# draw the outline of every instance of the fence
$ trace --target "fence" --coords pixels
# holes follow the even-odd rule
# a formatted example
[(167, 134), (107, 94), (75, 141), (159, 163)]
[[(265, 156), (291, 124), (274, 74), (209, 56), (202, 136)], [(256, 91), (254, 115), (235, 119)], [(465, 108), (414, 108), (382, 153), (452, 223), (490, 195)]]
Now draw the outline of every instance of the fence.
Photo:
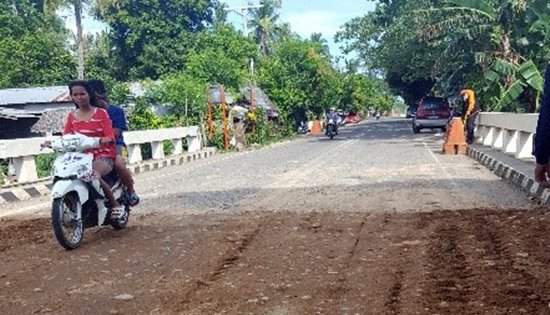
[[(171, 155), (179, 155), (183, 153), (183, 140), (187, 139), (187, 151), (191, 153), (202, 150), (202, 145), (200, 129), (196, 126), (188, 127), (125, 132), (124, 135), (125, 141), (128, 147), (128, 160), (129, 164), (136, 164), (143, 160), (141, 152), (141, 145), (150, 144), (152, 151), (152, 159), (156, 160), (165, 158), (164, 147), (164, 141), (171, 141), (173, 148)], [(10, 162), (11, 177), (18, 183), (26, 183), (38, 180), (35, 158), (38, 155), (53, 152), (49, 149), (40, 150), (40, 145), (49, 138), (45, 137), (30, 138), (7, 140), (0, 140), (0, 159), (8, 159)]]

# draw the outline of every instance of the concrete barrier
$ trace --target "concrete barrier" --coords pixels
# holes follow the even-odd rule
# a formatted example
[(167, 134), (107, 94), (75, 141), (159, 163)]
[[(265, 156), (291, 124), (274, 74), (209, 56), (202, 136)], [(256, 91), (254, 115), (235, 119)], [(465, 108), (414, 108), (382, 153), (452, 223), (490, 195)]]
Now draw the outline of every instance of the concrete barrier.
[(485, 146), (489, 146), (493, 148), (510, 154), (519, 159), (523, 159), (532, 157), (533, 143), (534, 136), (538, 119), (538, 114), (493, 113), (480, 113), (477, 123), (477, 134), (479, 137), (477, 142)]
[[(183, 154), (183, 139), (187, 140), (188, 153), (199, 152), (202, 148), (202, 143), (201, 134), (198, 126), (187, 127), (138, 131), (124, 132), (125, 141), (128, 147), (128, 160), (130, 165), (139, 163), (143, 161), (140, 145), (145, 144), (151, 144), (153, 160), (161, 160), (165, 158), (163, 147), (163, 143), (167, 140), (172, 142), (174, 149), (170, 156), (177, 156)], [(0, 140), (0, 159), (9, 159), (10, 176), (13, 182), (20, 184), (35, 182), (39, 179), (36, 171), (35, 156), (46, 153), (50, 153), (53, 151), (49, 149), (40, 150), (40, 144), (53, 137), (40, 137), (38, 138), (31, 138), (7, 140)]]

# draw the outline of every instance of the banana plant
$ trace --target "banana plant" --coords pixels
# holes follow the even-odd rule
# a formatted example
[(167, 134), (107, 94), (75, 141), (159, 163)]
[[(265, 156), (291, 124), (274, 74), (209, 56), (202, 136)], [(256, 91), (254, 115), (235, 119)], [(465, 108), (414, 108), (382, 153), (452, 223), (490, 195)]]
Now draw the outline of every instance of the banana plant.
[[(497, 85), (501, 94), (493, 99), (496, 104), (493, 109), (498, 112), (508, 105), (516, 101), (526, 89), (532, 89), (536, 94), (535, 101), (537, 110), (539, 107), (540, 97), (543, 89), (544, 79), (540, 71), (532, 60), (527, 60), (518, 66), (512, 63), (502, 59), (497, 59), (486, 73), (485, 78), (490, 84)], [(504, 82), (511, 79), (511, 82)]]

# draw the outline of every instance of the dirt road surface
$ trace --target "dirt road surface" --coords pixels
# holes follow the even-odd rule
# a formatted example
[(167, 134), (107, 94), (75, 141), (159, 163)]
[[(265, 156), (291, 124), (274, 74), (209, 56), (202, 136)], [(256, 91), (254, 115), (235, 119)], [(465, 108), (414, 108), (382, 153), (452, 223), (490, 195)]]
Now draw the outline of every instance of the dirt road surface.
[(142, 175), (137, 178), (138, 188), (146, 198), (133, 214), (129, 227), (121, 232), (106, 228), (86, 230), (84, 246), (74, 251), (65, 251), (55, 242), (48, 217), (47, 198), (1, 209), (6, 212), (21, 208), (29, 211), (0, 218), (0, 314), (550, 314), (550, 214), (533, 203), (524, 195), (466, 157), (450, 157), (437, 154), (442, 140), (433, 133), (413, 135), (405, 121), (382, 121), (343, 128), (336, 141), (308, 138), (254, 152), (221, 156), (189, 166)]

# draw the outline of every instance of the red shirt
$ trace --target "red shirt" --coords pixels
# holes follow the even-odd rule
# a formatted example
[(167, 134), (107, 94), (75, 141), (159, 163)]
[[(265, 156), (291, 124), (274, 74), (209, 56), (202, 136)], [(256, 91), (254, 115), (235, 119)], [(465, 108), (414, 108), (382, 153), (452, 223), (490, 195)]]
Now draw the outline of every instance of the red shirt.
[(81, 121), (77, 119), (75, 111), (72, 111), (68, 114), (63, 134), (66, 134), (74, 132), (90, 137), (100, 137), (113, 139), (113, 143), (108, 145), (103, 144), (98, 148), (89, 149), (84, 152), (87, 153), (94, 153), (94, 160), (98, 158), (109, 158), (114, 159), (116, 156), (116, 149), (114, 143), (115, 136), (112, 127), (112, 123), (106, 111), (100, 108), (96, 108), (94, 113), (87, 121)]

